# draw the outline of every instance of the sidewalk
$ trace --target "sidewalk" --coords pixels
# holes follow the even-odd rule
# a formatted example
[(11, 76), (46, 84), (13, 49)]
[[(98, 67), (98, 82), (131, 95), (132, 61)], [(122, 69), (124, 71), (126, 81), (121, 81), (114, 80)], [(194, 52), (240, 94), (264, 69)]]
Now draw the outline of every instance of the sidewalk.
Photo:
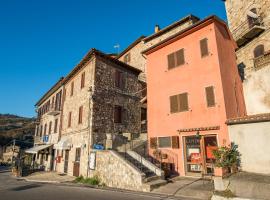
[(184, 177), (178, 177), (174, 179), (172, 179), (172, 182), (153, 190), (152, 193), (161, 194), (165, 194), (170, 196), (181, 197), (194, 198), (199, 199), (203, 199), (207, 200), (210, 199), (213, 193), (214, 188), (213, 183), (209, 180), (204, 180), (204, 181), (198, 178), (199, 179)]
[(55, 172), (37, 172), (25, 177), (22, 178), (26, 180), (26, 181), (35, 182), (39, 182), (56, 183), (64, 183), (71, 182), (76, 179), (74, 178), (76, 177), (68, 176), (68, 175)]

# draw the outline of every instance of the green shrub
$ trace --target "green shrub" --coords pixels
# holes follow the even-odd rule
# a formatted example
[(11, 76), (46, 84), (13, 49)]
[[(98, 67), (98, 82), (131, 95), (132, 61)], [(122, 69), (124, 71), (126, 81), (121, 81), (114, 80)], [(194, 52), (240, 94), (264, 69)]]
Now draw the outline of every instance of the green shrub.
[(100, 181), (98, 177), (96, 176), (89, 178), (85, 178), (82, 176), (80, 176), (76, 178), (75, 181), (76, 183), (80, 183), (92, 185), (99, 185), (100, 183)]

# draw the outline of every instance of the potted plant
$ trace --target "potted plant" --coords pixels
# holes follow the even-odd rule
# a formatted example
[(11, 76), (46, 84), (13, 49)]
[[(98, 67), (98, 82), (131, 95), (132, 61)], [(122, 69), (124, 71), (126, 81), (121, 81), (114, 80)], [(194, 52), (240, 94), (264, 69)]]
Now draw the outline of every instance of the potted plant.
[(233, 172), (233, 173), (237, 171), (239, 163), (240, 163), (240, 154), (238, 150), (236, 149), (239, 148), (235, 145), (233, 144), (229, 146), (223, 146), (219, 147), (215, 150), (213, 150), (213, 154), (215, 158), (215, 166), (222, 169), (222, 172), (223, 176)]

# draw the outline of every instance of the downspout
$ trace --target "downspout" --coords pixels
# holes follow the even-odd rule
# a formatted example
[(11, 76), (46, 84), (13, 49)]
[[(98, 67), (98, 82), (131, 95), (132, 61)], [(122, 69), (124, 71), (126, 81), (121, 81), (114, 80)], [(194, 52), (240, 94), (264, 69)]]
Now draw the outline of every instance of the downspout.
[(94, 60), (93, 58), (93, 68), (91, 80), (91, 84), (89, 88), (89, 111), (88, 124), (89, 128), (88, 141), (88, 151), (87, 156), (88, 154), (87, 163), (87, 177), (89, 177), (89, 172), (90, 152), (91, 148), (92, 150), (93, 140), (92, 124), (93, 118), (93, 103), (94, 99), (93, 99), (95, 88), (95, 78), (96, 60), (96, 56)]

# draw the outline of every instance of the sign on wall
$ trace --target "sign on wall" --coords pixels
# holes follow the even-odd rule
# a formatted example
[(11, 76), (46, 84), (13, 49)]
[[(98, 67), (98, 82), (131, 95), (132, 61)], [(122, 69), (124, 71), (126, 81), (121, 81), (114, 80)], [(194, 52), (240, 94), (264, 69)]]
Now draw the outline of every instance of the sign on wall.
[(96, 166), (96, 152), (90, 152), (89, 161), (89, 169), (91, 170), (95, 170)]

